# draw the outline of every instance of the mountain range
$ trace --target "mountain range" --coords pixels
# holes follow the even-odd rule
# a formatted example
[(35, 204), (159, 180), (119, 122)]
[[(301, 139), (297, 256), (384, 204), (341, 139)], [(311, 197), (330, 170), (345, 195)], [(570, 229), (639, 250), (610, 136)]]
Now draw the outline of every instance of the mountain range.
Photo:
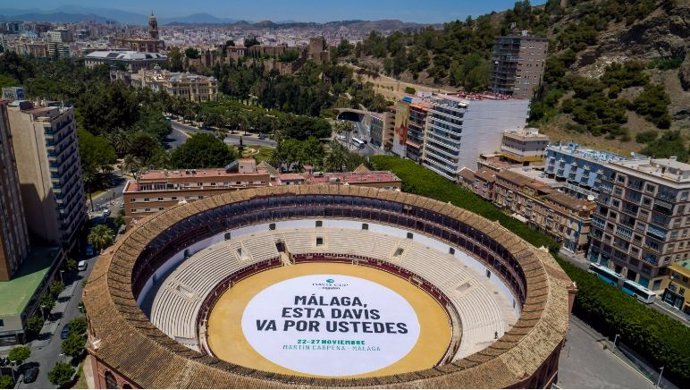
[[(0, 8), (0, 20), (11, 20), (34, 21), (52, 22), (56, 23), (65, 22), (92, 21), (102, 23), (108, 21), (112, 21), (124, 24), (145, 25), (148, 20), (148, 15), (125, 11), (117, 9), (85, 7), (73, 5), (65, 5), (51, 10), (4, 8)], [(227, 24), (237, 22), (238, 19), (220, 18), (207, 13), (197, 13), (193, 14), (176, 17), (158, 17), (159, 24), (175, 24), (179, 23), (188, 24)]]
[[(0, 8), (0, 21), (20, 20), (25, 21), (64, 23), (71, 23), (83, 21), (91, 21), (99, 23), (114, 22), (133, 25), (145, 25), (148, 21), (148, 15), (125, 11), (117, 9), (86, 7), (74, 5), (65, 5), (51, 10), (31, 9)], [(345, 26), (360, 27), (370, 30), (401, 30), (418, 28), (425, 25), (394, 20), (365, 21), (361, 20), (335, 21), (325, 23), (299, 22), (290, 20), (280, 21), (259, 21), (255, 23), (243, 20), (219, 17), (206, 13), (195, 13), (195, 14), (173, 17), (157, 17), (160, 25), (208, 24), (213, 25), (226, 25), (230, 24), (243, 25), (249, 25), (260, 28), (313, 27), (321, 26), (334, 27)]]

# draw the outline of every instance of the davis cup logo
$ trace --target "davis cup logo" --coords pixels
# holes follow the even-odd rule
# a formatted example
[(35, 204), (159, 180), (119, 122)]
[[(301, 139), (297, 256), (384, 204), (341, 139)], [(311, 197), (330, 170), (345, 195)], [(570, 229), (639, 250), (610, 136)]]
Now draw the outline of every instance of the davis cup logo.
[(349, 276), (307, 275), (288, 279), (268, 287), (253, 297), (246, 306), (241, 321), (244, 336), (253, 349), (269, 361), (291, 370), (310, 375), (334, 377), (358, 375), (376, 371), (394, 364), (407, 355), (417, 343), (420, 333), (420, 325), (416, 313), (408, 301), (391, 289), (365, 279)]

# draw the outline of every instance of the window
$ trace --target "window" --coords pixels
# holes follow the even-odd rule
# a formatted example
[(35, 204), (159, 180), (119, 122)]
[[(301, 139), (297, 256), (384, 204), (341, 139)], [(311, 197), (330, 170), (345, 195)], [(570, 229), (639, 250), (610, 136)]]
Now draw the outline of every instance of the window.
[(226, 232), (224, 235), (224, 239), (226, 240), (230, 240), (231, 238), (231, 234), (230, 232)]
[(2, 319), (0, 319), (0, 327), (4, 327), (4, 320)]
[(118, 385), (117, 381), (115, 377), (110, 370), (105, 372), (105, 376), (106, 388), (109, 389), (115, 389), (119, 388)]
[(271, 230), (271, 231), (276, 229), (276, 225), (275, 223), (271, 223), (270, 225), (269, 223), (269, 230)]
[(321, 220), (317, 220), (316, 222), (315, 220), (315, 227), (321, 227), (323, 226), (323, 222)]
[(362, 226), (362, 230), (368, 230), (369, 226), (367, 223), (363, 223)]
[(454, 255), (455, 253), (455, 249), (451, 247), (449, 247), (449, 254)]
[(317, 237), (316, 240), (316, 246), (322, 246), (324, 243), (323, 237)]
[(486, 277), (489, 278), (491, 277), (491, 271), (487, 269), (486, 272)]
[(413, 233), (408, 232), (406, 237), (409, 239), (413, 239)]

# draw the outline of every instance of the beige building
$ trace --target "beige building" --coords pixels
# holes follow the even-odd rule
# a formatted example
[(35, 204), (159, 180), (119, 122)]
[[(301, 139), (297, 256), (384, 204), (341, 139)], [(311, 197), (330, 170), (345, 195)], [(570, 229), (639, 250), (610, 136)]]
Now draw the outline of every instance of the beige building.
[(500, 152), (503, 157), (511, 162), (527, 165), (544, 161), (549, 140), (548, 136), (539, 133), (537, 128), (526, 128), (524, 129), (504, 132), (500, 148)]
[(495, 204), (510, 211), (516, 219), (525, 222), (550, 236), (562, 244), (564, 248), (576, 253), (581, 253), (586, 251), (591, 222), (591, 217), (596, 205), (594, 200), (578, 199), (561, 192), (547, 183), (547, 179), (537, 179), (533, 175), (523, 174), (521, 170), (506, 169), (496, 173), (493, 188), (493, 198)]
[(626, 279), (634, 281), (654, 291), (661, 292), (668, 275), (666, 268), (675, 262), (690, 258), (690, 164), (678, 162), (675, 158), (665, 159), (656, 159), (612, 161), (603, 166), (603, 173), (598, 176), (600, 181), (597, 200), (598, 206), (593, 219), (589, 259), (608, 267), (623, 275)]
[(138, 220), (181, 203), (186, 203), (224, 192), (254, 187), (261, 187), (270, 185), (271, 178), (269, 173), (230, 173), (221, 168), (216, 169), (164, 170), (149, 171), (142, 174), (135, 180), (128, 181), (123, 191), (125, 218), (128, 225), (134, 221)]
[(0, 225), (0, 281), (9, 280), (17, 271), (29, 252), (29, 240), (21, 197), (20, 187), (9, 124), (6, 101), (0, 100)]
[(352, 172), (313, 172), (310, 166), (305, 166), (306, 171), (302, 173), (281, 173), (273, 167), (264, 162), (257, 164), (252, 157), (238, 160), (238, 172), (229, 172), (221, 168), (181, 170), (157, 170), (144, 173), (135, 180), (128, 181), (123, 191), (125, 216), (126, 223), (129, 225), (133, 222), (181, 203), (186, 203), (224, 192), (256, 187), (308, 184), (330, 184), (355, 185), (389, 189), (401, 189), (401, 180), (390, 171), (370, 171), (362, 165)]
[(70, 249), (75, 242), (77, 233), (83, 225), (87, 217), (79, 151), (73, 109), (69, 108), (35, 105), (27, 101), (16, 101), (8, 104), (9, 121), (12, 134), (12, 142), (16, 158), (23, 202), (29, 231), (49, 244), (59, 244)]
[(210, 77), (188, 73), (169, 72), (157, 66), (152, 70), (140, 69), (137, 73), (133, 73), (121, 71), (115, 71), (111, 72), (111, 79), (123, 81), (125, 84), (140, 88), (149, 88), (155, 91), (163, 91), (172, 96), (195, 102), (213, 101), (217, 99), (218, 95), (218, 82), (214, 77)]

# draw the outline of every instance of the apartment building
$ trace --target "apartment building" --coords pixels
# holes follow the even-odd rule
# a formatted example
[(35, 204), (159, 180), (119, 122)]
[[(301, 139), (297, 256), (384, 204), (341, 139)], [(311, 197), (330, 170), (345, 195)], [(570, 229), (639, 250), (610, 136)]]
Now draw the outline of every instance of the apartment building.
[(69, 249), (74, 245), (77, 233), (83, 225), (87, 217), (74, 111), (72, 108), (46, 106), (25, 101), (16, 101), (8, 104), (8, 115), (21, 189), (23, 204), (29, 231), (50, 245), (57, 244)]
[(405, 146), (406, 157), (417, 162), (422, 158), (423, 152), (423, 147), (425, 142), (426, 124), (429, 110), (432, 106), (426, 102), (416, 102), (409, 105), (409, 115), (406, 141)]
[(141, 219), (178, 204), (192, 201), (229, 191), (255, 187), (261, 187), (270, 185), (270, 174), (254, 172), (250, 173), (235, 173), (219, 168), (217, 169), (166, 170), (156, 170), (143, 173), (135, 180), (128, 181), (123, 190), (125, 220), (128, 225), (134, 220)]
[(120, 71), (111, 71), (111, 79), (121, 81), (128, 85), (139, 88), (149, 88), (155, 91), (163, 91), (172, 96), (195, 102), (215, 101), (218, 96), (218, 82), (214, 77), (210, 77), (188, 73), (170, 72), (166, 70), (162, 70), (159, 65), (155, 65), (153, 70), (141, 69), (135, 73)]
[(221, 168), (171, 171), (161, 170), (145, 172), (136, 179), (128, 181), (123, 191), (125, 218), (127, 224), (164, 210), (175, 205), (193, 201), (217, 194), (246, 188), (281, 185), (312, 184), (325, 184), (358, 185), (389, 189), (401, 189), (401, 180), (389, 171), (370, 171), (362, 165), (352, 172), (314, 172), (310, 166), (305, 166), (306, 171), (302, 173), (281, 173), (271, 166), (263, 162), (257, 165), (254, 159), (239, 159), (238, 164), (238, 172), (229, 172)]
[[(628, 158), (609, 152), (596, 150), (584, 147), (574, 143), (548, 145), (546, 151), (545, 174), (550, 178), (565, 182), (564, 190), (568, 193), (579, 198), (598, 195), (598, 188), (601, 182), (600, 177), (604, 171), (604, 167), (610, 162), (627, 160)], [(629, 158), (634, 160), (647, 159), (644, 156), (634, 154)]]
[(686, 314), (690, 315), (690, 260), (685, 259), (674, 263), (669, 267), (670, 277), (662, 297), (663, 301), (682, 311)]
[(543, 162), (546, 155), (546, 148), (549, 143), (549, 137), (538, 132), (538, 129), (532, 128), (527, 128), (523, 129), (507, 131), (503, 133), (500, 150), (500, 153), (504, 159), (514, 163), (526, 165)]
[(541, 171), (528, 171), (513, 168), (500, 171), (495, 174), (495, 181), (493, 185), (493, 199), (495, 204), (510, 211), (514, 217), (547, 234), (560, 243), (566, 249), (575, 253), (582, 253), (586, 250), (593, 212), (596, 207), (594, 200), (577, 199), (557, 190), (558, 185), (555, 181), (539, 177)]
[(548, 39), (529, 36), (524, 30), (521, 35), (506, 36), (498, 37), (494, 46), (492, 55), (491, 91), (524, 99), (531, 99), (542, 83), (544, 70), (548, 47)]
[(529, 100), (512, 98), (502, 95), (484, 93), (479, 94), (435, 95), (428, 99), (430, 105), (427, 113), (422, 162), (424, 166), (451, 180), (456, 180), (458, 171), (464, 167), (475, 167), (482, 151), (495, 150), (500, 146), (503, 134), (507, 130), (516, 130), (525, 128), (529, 107)]
[(458, 173), (458, 179), (459, 183), (473, 191), (476, 194), (489, 201), (493, 201), (493, 190), (496, 177), (496, 171), (484, 168), (480, 168), (476, 172), (468, 168), (462, 168)]
[(384, 132), (384, 120), (381, 116), (374, 114), (370, 114), (370, 144), (376, 147), (380, 148), (383, 146)]
[(11, 137), (6, 101), (0, 99), (0, 222), (0, 271), (0, 281), (6, 281), (12, 278), (28, 255), (30, 247), (28, 232), (24, 216), (24, 210), (21, 198), (20, 185)]
[(597, 200), (597, 207), (592, 220), (592, 230), (590, 238), (589, 260), (608, 267), (627, 278), (660, 293), (664, 279), (668, 278), (665, 268), (674, 262), (690, 257), (690, 207), (689, 203), (690, 185), (690, 164), (680, 163), (675, 158), (665, 159), (655, 159), (611, 161), (605, 166), (601, 175), (600, 194)]

